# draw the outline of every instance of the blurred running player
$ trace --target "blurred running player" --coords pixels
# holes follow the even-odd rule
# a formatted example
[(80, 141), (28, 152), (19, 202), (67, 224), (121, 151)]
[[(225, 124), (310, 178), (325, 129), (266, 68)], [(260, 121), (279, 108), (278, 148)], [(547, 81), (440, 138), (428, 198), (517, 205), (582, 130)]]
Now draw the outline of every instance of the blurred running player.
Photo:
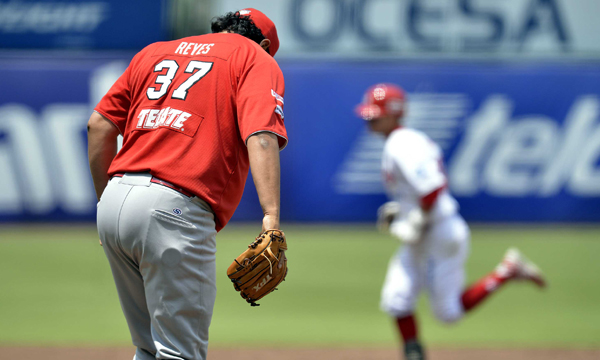
[(404, 244), (391, 259), (382, 292), (381, 308), (395, 319), (404, 349), (405, 359), (410, 360), (425, 360), (425, 353), (420, 342), (415, 313), (416, 300), (421, 290), (427, 290), (433, 312), (440, 321), (451, 323), (460, 319), (503, 285), (512, 280), (527, 280), (540, 287), (545, 287), (545, 281), (540, 271), (516, 249), (509, 249), (500, 263), (493, 271), (464, 290), (465, 264), (469, 250), (469, 228), (458, 211), (458, 204), (449, 192), (443, 165), (443, 154), (439, 146), (420, 131), (403, 126), (406, 103), (405, 94), (401, 88), (392, 84), (377, 84), (368, 89), (361, 104), (356, 107), (357, 114), (364, 120), (371, 131), (384, 135), (386, 139), (382, 161), (382, 170), (386, 191), (391, 201), (384, 204), (378, 209), (378, 226), (380, 230), (389, 232)]

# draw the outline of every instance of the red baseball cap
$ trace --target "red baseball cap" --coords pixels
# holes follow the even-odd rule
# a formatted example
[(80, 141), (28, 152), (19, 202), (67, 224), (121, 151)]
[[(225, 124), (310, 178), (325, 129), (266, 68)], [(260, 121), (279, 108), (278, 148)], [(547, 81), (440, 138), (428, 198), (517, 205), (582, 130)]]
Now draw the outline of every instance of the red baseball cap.
[(269, 48), (269, 52), (271, 56), (274, 56), (277, 51), (279, 47), (279, 41), (276, 28), (274, 23), (263, 13), (253, 8), (248, 8), (237, 11), (240, 15), (249, 16), (254, 23), (260, 30), (265, 38), (271, 41)]
[(355, 109), (358, 116), (365, 120), (369, 121), (376, 118), (387, 115), (393, 115), (402, 116), (404, 112), (405, 98), (405, 93), (403, 89), (396, 85), (387, 83), (382, 83), (371, 86), (365, 93), (362, 102)]

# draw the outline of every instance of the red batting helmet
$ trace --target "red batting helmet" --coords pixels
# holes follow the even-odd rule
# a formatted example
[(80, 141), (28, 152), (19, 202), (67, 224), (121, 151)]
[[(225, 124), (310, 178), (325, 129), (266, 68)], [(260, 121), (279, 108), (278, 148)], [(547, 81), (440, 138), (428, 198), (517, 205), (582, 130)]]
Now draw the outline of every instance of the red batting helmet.
[(391, 115), (402, 116), (404, 112), (405, 98), (405, 93), (399, 86), (387, 83), (382, 83), (372, 86), (365, 92), (362, 103), (355, 108), (357, 115), (363, 119), (368, 121), (386, 115)]

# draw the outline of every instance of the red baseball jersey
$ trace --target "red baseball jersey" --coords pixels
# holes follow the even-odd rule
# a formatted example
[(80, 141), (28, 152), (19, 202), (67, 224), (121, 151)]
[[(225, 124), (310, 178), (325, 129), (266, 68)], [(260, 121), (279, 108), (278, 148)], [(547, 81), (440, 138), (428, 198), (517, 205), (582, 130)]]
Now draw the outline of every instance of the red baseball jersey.
[(288, 143), (283, 118), (284, 77), (275, 60), (255, 42), (238, 34), (221, 33), (195, 36), (167, 42), (160, 42), (149, 45), (135, 56), (126, 70), (94, 109), (115, 124), (123, 136), (123, 146), (109, 167), (109, 175), (127, 172), (147, 172), (198, 196), (210, 205), (216, 216), (217, 231), (222, 229), (231, 218), (240, 201), (249, 169), (249, 162), (246, 141), (254, 133), (266, 131), (278, 135), (281, 150)]

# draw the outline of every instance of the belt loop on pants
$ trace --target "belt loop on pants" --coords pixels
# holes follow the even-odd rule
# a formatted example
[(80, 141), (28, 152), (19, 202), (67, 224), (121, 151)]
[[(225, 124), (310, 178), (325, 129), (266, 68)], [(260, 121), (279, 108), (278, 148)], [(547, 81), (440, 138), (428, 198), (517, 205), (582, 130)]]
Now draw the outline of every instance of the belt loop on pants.
[[(193, 198), (195, 197), (195, 195), (181, 188), (166, 181), (160, 179), (156, 177), (152, 176), (150, 182), (164, 186), (176, 191), (188, 197)], [(122, 177), (126, 174), (122, 173), (118, 173), (113, 175), (113, 177)]]

